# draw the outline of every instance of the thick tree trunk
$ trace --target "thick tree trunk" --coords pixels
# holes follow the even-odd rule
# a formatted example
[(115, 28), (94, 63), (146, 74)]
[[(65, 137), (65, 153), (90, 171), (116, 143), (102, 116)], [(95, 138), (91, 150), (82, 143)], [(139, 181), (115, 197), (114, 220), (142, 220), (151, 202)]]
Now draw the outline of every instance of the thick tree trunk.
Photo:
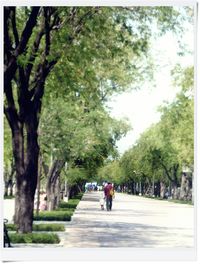
[(14, 221), (17, 226), (17, 230), (21, 233), (25, 233), (32, 232), (33, 213), (34, 207), (34, 196), (33, 192), (32, 187), (28, 181), (24, 180), (22, 184), (18, 184), (16, 193), (15, 198), (15, 214)]
[(15, 206), (15, 212), (14, 221), (17, 226), (18, 232), (23, 233), (27, 233), (32, 231), (33, 216), (34, 204), (34, 197), (37, 184), (38, 160), (39, 151), (39, 147), (37, 141), (38, 136), (37, 133), (37, 126), (34, 126), (34, 119), (29, 119), (32, 120), (28, 123), (26, 123), (27, 139), (26, 145), (26, 149), (24, 149), (24, 141), (23, 128), (19, 130), (13, 132), (13, 150), (15, 159), (16, 171), (16, 183)]
[(160, 184), (160, 197), (163, 199), (165, 196), (166, 187), (164, 183), (161, 181)]
[(6, 180), (4, 180), (4, 196), (8, 196), (8, 181)]
[(59, 200), (58, 194), (59, 184), (59, 179), (60, 173), (62, 169), (64, 166), (65, 162), (61, 160), (55, 160), (53, 163), (48, 175), (47, 186), (46, 185), (47, 201), (47, 210), (54, 210), (58, 204)]
[(188, 177), (185, 172), (184, 174), (183, 172), (181, 180), (180, 197), (180, 199), (183, 200), (188, 200), (188, 198), (190, 194), (190, 186)]

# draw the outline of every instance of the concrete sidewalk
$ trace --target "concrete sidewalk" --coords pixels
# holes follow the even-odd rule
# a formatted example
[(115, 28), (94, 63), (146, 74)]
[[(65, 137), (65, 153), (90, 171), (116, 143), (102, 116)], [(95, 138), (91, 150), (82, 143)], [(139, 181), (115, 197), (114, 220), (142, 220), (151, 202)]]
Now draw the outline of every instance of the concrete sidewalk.
[(162, 201), (124, 194), (117, 193), (113, 203), (113, 210), (108, 212), (106, 210), (102, 211), (99, 204), (100, 192), (92, 192), (84, 194), (84, 195), (75, 212), (72, 221), (66, 227), (66, 232), (62, 239), (63, 239), (62, 244), (66, 247), (78, 247), (82, 248), (93, 247), (123, 247), (146, 248), (176, 248), (193, 247), (194, 223), (194, 210), (193, 206)]

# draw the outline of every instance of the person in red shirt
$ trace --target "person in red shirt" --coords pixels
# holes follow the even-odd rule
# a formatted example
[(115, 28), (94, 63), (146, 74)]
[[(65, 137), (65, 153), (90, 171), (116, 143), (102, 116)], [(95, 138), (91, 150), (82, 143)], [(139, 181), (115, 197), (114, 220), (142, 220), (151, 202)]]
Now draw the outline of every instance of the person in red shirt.
[(112, 201), (114, 193), (114, 189), (112, 185), (112, 183), (108, 182), (108, 184), (104, 187), (104, 191), (106, 202), (106, 207), (107, 211), (111, 211), (112, 209)]

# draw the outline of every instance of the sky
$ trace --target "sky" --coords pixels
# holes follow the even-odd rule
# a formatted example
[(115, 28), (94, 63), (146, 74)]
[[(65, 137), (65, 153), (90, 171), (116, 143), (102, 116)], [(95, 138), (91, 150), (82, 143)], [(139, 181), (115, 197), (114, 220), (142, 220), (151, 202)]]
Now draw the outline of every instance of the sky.
[[(178, 47), (176, 36), (168, 32), (165, 36), (153, 41), (151, 46), (153, 57), (160, 63), (159, 71), (155, 73), (156, 87), (146, 82), (140, 90), (135, 90), (115, 96), (112, 99), (108, 104), (111, 109), (111, 116), (112, 116), (118, 119), (124, 117), (128, 118), (132, 127), (132, 129), (125, 137), (118, 141), (117, 146), (120, 154), (122, 154), (132, 146), (139, 137), (142, 132), (143, 132), (154, 123), (158, 122), (160, 118), (160, 113), (158, 113), (157, 108), (165, 101), (172, 102), (178, 91), (172, 84), (172, 80), (170, 72), (177, 62), (181, 63), (181, 66), (192, 66), (194, 59), (193, 54), (188, 54), (182, 57), (177, 55)], [(182, 39), (182, 41), (186, 43), (191, 51), (193, 51), (194, 41), (194, 32), (192, 27), (186, 30)]]

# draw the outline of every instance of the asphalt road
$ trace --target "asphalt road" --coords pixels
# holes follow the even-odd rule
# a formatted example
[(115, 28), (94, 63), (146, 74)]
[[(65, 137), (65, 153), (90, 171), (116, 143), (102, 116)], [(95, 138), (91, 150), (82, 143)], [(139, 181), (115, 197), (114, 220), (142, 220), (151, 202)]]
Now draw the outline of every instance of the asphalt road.
[(194, 209), (192, 205), (179, 204), (166, 201), (162, 201), (124, 194), (117, 193), (113, 202), (113, 211), (101, 211), (99, 202), (100, 192), (92, 192), (90, 193), (86, 193), (79, 204), (77, 209), (70, 224), (66, 226), (66, 231), (63, 243), (64, 243), (64, 247), (78, 247), (82, 248), (89, 247), (123, 247), (146, 248), (186, 248), (193, 247), (194, 239)]

